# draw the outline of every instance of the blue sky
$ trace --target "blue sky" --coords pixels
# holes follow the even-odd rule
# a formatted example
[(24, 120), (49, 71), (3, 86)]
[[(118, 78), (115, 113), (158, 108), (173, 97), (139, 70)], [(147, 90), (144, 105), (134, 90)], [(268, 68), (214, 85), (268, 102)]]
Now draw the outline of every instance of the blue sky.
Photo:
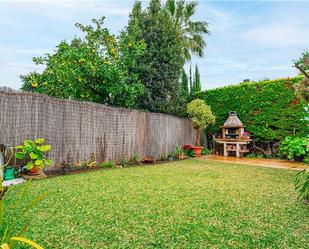
[[(266, 77), (271, 79), (296, 75), (297, 71), (292, 66), (292, 60), (299, 57), (303, 49), (309, 49), (309, 1), (205, 1), (199, 0), (200, 4), (195, 19), (208, 21), (211, 35), (205, 38), (208, 45), (205, 51), (205, 57), (200, 59), (194, 58), (192, 64), (198, 63), (201, 73), (203, 90), (241, 82), (243, 79), (260, 80)], [(32, 61), (32, 57), (42, 55), (46, 52), (52, 52), (55, 46), (62, 40), (70, 40), (76, 35), (80, 35), (74, 26), (74, 22), (90, 23), (90, 19), (106, 16), (106, 26), (115, 34), (126, 25), (129, 13), (135, 1), (128, 0), (116, 1), (60, 1), (56, 0), (50, 1), (45, 0), (37, 1), (6, 1), (0, 0), (0, 86), (8, 86), (15, 89), (19, 88), (21, 84), (19, 75), (35, 70), (39, 71), (43, 68), (36, 67)]]

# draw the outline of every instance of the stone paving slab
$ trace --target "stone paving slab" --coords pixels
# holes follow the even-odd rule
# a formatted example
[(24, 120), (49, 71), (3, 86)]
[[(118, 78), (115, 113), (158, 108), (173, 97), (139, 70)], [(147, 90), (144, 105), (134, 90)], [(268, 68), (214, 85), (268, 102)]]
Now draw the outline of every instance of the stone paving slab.
[(273, 168), (288, 169), (293, 170), (300, 171), (309, 166), (305, 164), (297, 162), (293, 162), (285, 160), (269, 159), (249, 158), (245, 158), (227, 157), (215, 155), (210, 155), (203, 158), (205, 159), (220, 162), (227, 163), (231, 163), (242, 164), (258, 166)]
[(3, 181), (3, 185), (4, 187), (9, 186), (20, 184), (26, 181), (22, 178), (17, 178), (15, 179), (9, 180), (5, 180)]

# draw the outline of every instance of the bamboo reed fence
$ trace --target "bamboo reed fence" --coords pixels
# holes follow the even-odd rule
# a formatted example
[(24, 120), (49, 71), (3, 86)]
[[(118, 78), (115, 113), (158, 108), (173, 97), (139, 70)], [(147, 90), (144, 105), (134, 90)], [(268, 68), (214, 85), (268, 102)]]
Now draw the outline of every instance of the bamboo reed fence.
[(54, 164), (50, 170), (56, 169), (64, 163), (72, 164), (80, 160), (85, 160), (95, 156), (97, 162), (112, 160), (130, 159), (135, 154), (140, 158), (149, 157), (159, 158), (163, 154), (167, 154), (178, 145), (193, 143), (196, 134), (189, 119), (164, 114), (143, 112), (131, 109), (115, 108), (100, 104), (53, 98), (48, 96), (32, 93), (24, 93), (7, 88), (0, 88), (0, 144), (10, 144), (15, 146), (21, 143), (26, 139), (45, 138), (47, 143), (52, 145), (52, 149), (49, 153), (49, 157), (54, 160)]

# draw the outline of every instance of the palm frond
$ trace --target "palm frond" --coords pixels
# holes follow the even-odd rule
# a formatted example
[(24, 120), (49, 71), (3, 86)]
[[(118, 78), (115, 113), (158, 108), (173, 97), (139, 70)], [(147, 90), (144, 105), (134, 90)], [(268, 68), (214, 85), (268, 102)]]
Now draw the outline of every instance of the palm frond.
[(171, 16), (174, 17), (176, 12), (176, 4), (175, 0), (167, 0), (166, 5), (165, 4), (166, 8)]
[(208, 23), (204, 21), (194, 21), (196, 22), (191, 21), (189, 22), (188, 23), (186, 29), (187, 32), (198, 34), (210, 34), (210, 32), (208, 28)]
[(196, 8), (198, 5), (197, 1), (193, 1), (188, 3), (185, 5), (185, 16), (188, 21), (194, 14), (196, 10)]
[(36, 249), (45, 249), (39, 245), (31, 240), (21, 237), (12, 237), (11, 240), (13, 241), (17, 241), (27, 244)]

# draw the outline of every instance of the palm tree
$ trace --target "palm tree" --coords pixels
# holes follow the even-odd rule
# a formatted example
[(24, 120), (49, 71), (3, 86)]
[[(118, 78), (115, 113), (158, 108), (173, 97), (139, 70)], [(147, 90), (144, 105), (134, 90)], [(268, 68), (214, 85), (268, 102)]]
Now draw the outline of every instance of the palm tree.
[(176, 29), (179, 33), (179, 38), (182, 44), (183, 50), (183, 56), (186, 61), (191, 61), (191, 54), (195, 54), (203, 58), (204, 52), (204, 48), (206, 47), (206, 43), (204, 39), (204, 35), (210, 34), (208, 27), (208, 23), (204, 21), (193, 21), (191, 20), (195, 13), (198, 3), (195, 1), (186, 2), (185, 0), (178, 0), (176, 3), (176, 0), (167, 0), (166, 4), (164, 8), (172, 19)]

